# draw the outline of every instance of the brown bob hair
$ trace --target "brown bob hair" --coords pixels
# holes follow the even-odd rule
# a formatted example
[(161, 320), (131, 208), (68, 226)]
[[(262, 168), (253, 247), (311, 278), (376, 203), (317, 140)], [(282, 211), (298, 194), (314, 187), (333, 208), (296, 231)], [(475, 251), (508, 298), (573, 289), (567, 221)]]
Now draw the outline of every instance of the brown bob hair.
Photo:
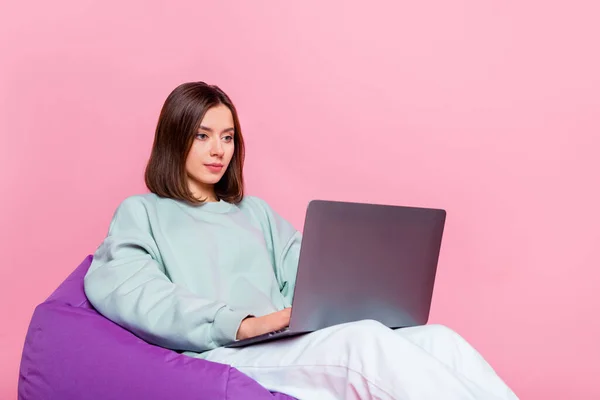
[(189, 189), (187, 181), (187, 175), (185, 167), (186, 159), (204, 116), (208, 109), (220, 105), (226, 105), (230, 110), (233, 117), (235, 133), (234, 138), (234, 153), (231, 161), (225, 173), (221, 179), (215, 186), (215, 193), (218, 199), (237, 204), (242, 200), (244, 195), (243, 168), (245, 153), (244, 143), (237, 112), (231, 100), (219, 87), (201, 82), (188, 82), (180, 85), (171, 92), (163, 106), (157, 124), (152, 151), (145, 170), (145, 182), (148, 189), (160, 197), (170, 198), (187, 202), (194, 205), (202, 204), (205, 200), (196, 198)]

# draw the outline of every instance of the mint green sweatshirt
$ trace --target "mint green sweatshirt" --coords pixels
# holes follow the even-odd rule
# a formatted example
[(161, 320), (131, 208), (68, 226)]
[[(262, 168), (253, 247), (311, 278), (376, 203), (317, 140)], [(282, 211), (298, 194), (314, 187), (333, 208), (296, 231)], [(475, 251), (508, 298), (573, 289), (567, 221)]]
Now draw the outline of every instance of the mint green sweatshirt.
[(95, 252), (91, 266), (84, 280), (85, 292), (91, 304), (103, 315), (149, 342), (170, 349), (200, 353), (222, 346), (234, 340), (241, 321), (248, 316), (261, 316), (291, 306), (302, 235), (260, 198), (247, 196), (237, 206), (223, 201), (194, 206), (180, 201), (158, 197), (153, 194), (130, 196), (119, 205), (110, 224), (108, 235)]

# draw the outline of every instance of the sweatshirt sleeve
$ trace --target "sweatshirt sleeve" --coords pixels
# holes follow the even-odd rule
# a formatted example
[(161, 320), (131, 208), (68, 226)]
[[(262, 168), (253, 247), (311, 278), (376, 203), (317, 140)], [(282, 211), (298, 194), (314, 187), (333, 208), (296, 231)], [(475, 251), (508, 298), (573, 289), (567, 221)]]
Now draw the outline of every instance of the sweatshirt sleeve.
[(284, 297), (287, 307), (291, 307), (293, 298), (299, 259), (302, 238), (302, 234), (289, 222), (274, 210), (263, 200), (257, 197), (248, 197), (248, 201), (254, 203), (261, 212), (262, 228), (271, 251), (276, 276), (279, 286), (280, 291)]
[(116, 211), (111, 222), (108, 235), (95, 252), (92, 263), (84, 281), (85, 292), (91, 304), (104, 316), (152, 344), (176, 350), (201, 352), (220, 347), (235, 340), (241, 321), (249, 314), (231, 309), (224, 303), (200, 297), (181, 286), (174, 284), (165, 273), (158, 248), (153, 238), (145, 202), (142, 198), (133, 196), (123, 201)]
[(290, 239), (286, 243), (276, 264), (277, 268), (277, 276), (280, 287), (280, 290), (286, 301), (288, 307), (291, 307), (293, 298), (299, 259), (302, 236), (300, 232), (295, 231)]

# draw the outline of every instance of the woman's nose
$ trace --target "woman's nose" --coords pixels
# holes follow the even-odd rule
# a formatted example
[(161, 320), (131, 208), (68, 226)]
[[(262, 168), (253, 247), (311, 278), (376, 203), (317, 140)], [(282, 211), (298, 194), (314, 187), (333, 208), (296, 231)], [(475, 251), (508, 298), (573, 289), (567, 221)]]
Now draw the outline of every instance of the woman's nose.
[(217, 142), (213, 144), (211, 150), (211, 155), (216, 156), (223, 156), (224, 152), (223, 148), (220, 142), (221, 141), (215, 141)]

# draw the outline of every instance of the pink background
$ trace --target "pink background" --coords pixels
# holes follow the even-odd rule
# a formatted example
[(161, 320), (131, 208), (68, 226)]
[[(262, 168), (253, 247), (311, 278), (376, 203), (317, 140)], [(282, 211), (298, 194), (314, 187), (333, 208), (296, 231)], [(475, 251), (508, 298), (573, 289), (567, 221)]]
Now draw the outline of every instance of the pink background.
[(437, 1), (323, 2), (205, 2), (128, 1), (122, 2), (66, 1), (3, 4), (0, 19), (0, 203), (1, 305), (0, 355), (0, 398), (15, 398), (18, 368), (23, 340), (32, 311), (102, 240), (115, 207), (124, 197), (144, 190), (142, 176), (160, 106), (169, 92), (180, 82), (200, 79), (220, 85), (237, 103), (248, 147), (246, 175), (249, 193), (261, 196), (301, 229), (306, 204), (312, 197), (447, 208), (448, 217), (431, 320), (451, 326), (474, 344), (523, 399), (600, 399), (599, 245), (600, 55), (600, 8), (595, 1)]

